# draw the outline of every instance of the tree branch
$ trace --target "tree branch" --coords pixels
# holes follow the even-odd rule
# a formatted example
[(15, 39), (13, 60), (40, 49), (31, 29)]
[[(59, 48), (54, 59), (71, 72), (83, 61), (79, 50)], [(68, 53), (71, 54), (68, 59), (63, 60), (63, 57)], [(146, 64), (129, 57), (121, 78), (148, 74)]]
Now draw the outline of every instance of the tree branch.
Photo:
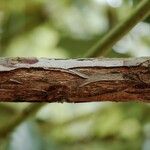
[(141, 2), (129, 17), (125, 20), (119, 24), (114, 28), (107, 34), (91, 48), (89, 50), (85, 55), (84, 57), (91, 57), (102, 56), (106, 56), (106, 54), (110, 51), (111, 47), (115, 44), (134, 27), (137, 23), (141, 21), (149, 15), (150, 15), (150, 1), (148, 0), (142, 0)]
[[(134, 100), (141, 101), (150, 102), (150, 98), (149, 65), (149, 58), (146, 58), (146, 64), (143, 59), (142, 59), (134, 64), (131, 60), (128, 67), (128, 65), (114, 66), (118, 61), (112, 61), (112, 67), (109, 62), (106, 66), (94, 66), (92, 64), (93, 60), (89, 60), (91, 62), (91, 66), (86, 66), (89, 62), (84, 61), (83, 65), (77, 67), (76, 65), (71, 68), (61, 68), (60, 64), (57, 66), (56, 60), (53, 65), (46, 63), (36, 67), (31, 65), (35, 63), (35, 59), (22, 59), (18, 58), (16, 59), (0, 59), (0, 100), (5, 102), (10, 101), (38, 101), (42, 102), (45, 101), (52, 102), (56, 101), (60, 102), (60, 99), (64, 99), (70, 102), (80, 102), (84, 101), (88, 102), (93, 101), (101, 101), (106, 100), (117, 101), (115, 100), (122, 101)], [(101, 49), (101, 53), (108, 52), (108, 49), (130, 30), (135, 24), (141, 20), (147, 15), (149, 14), (149, 0), (145, 0), (145, 1), (141, 3), (129, 18), (119, 25), (114, 29), (99, 42), (87, 53), (86, 57), (95, 56), (99, 54), (98, 50)], [(6, 136), (15, 129), (18, 125), (37, 112), (44, 104), (40, 103), (41, 104), (31, 104), (26, 108), (6, 125), (0, 129), (0, 137)], [(117, 79), (113, 72), (117, 70), (125, 76), (117, 76), (121, 79), (117, 80)], [(60, 81), (58, 77), (50, 79), (52, 77), (56, 74), (60, 73)], [(138, 69), (142, 72), (142, 76), (138, 73)], [(70, 88), (67, 89), (68, 84), (72, 83)], [(132, 73), (134, 68), (136, 69), (136, 73)], [(121, 94), (115, 94), (115, 90), (118, 93), (120, 92)], [(101, 59), (100, 64), (104, 64)], [(78, 96), (72, 98), (68, 96)], [(106, 78), (103, 76), (106, 72)], [(77, 85), (79, 80), (80, 86)], [(119, 61), (125, 63), (127, 61)], [(69, 66), (70, 61), (66, 66)], [(117, 85), (124, 85), (123, 87)], [(96, 87), (95, 91), (92, 90)], [(73, 90), (71, 94), (71, 87), (72, 89)], [(70, 77), (67, 80), (67, 76)], [(119, 84), (114, 86), (113, 84)], [(107, 92), (109, 96), (107, 98)], [(100, 75), (95, 75), (97, 73)], [(64, 82), (66, 78), (66, 83)], [(127, 92), (129, 94), (124, 94)], [(125, 71), (125, 74), (122, 73)], [(108, 64), (111, 66), (107, 66)], [(123, 89), (125, 90), (123, 93)]]
[(107, 101), (139, 101), (150, 102), (150, 58), (148, 57), (146, 58), (141, 58), (119, 59), (110, 59), (106, 58), (100, 59), (51, 59), (42, 58), (40, 59), (34, 58), (0, 58), (0, 101), (7, 102), (64, 102), (75, 103), (84, 102)]

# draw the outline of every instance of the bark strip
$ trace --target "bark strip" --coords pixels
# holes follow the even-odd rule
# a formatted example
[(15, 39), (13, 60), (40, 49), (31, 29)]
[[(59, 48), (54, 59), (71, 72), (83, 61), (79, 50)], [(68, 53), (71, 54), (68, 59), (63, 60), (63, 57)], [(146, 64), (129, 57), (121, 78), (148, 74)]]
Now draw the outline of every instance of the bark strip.
[(150, 57), (135, 58), (121, 59), (102, 58), (98, 59), (58, 59), (36, 58), (22, 58), (19, 57), (15, 58), (0, 58), (0, 101), (3, 102), (65, 102), (74, 103), (85, 102), (108, 101), (113, 101), (124, 102), (129, 101), (150, 102)]

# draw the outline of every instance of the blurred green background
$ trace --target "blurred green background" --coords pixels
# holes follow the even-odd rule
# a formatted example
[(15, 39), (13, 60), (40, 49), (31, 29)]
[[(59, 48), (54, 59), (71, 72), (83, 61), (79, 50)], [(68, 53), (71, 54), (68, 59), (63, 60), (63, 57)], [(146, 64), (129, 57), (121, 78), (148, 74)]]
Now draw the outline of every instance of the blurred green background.
[[(141, 0), (0, 0), (0, 57), (17, 56), (31, 56), (55, 58), (69, 58), (82, 57), (94, 43), (106, 34), (112, 28), (127, 17)], [(130, 103), (107, 103), (65, 104), (48, 104), (41, 109), (36, 115), (36, 116), (24, 122), (6, 138), (0, 137), (0, 150), (79, 150), (150, 150), (150, 104)], [(113, 47), (107, 57), (129, 57), (150, 56), (150, 17), (135, 26), (129, 34), (128, 34)], [(16, 116), (22, 110), (30, 104), (26, 103), (0, 103), (0, 126), (7, 124), (9, 120)]]

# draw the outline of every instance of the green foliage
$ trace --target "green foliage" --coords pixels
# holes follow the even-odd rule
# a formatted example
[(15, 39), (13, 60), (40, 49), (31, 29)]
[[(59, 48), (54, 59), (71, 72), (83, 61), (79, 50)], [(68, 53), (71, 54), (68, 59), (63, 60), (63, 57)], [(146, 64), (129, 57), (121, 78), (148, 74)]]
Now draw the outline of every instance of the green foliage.
[(9, 139), (7, 148), (5, 149), (10, 150), (46, 150), (46, 145), (38, 132), (36, 127), (36, 123), (34, 126), (33, 123), (29, 123), (27, 122), (25, 123), (20, 125), (12, 134)]
[[(53, 1), (45, 0), (12, 0), (0, 0), (0, 56), (27, 56), (50, 57), (59, 57), (63, 58), (72, 57), (82, 57), (94, 43), (107, 34), (110, 29), (120, 21), (127, 17), (140, 0), (124, 0), (120, 6), (111, 5), (104, 0), (81, 0), (57, 0)], [(92, 103), (88, 104), (51, 104), (46, 106), (39, 112), (35, 118), (31, 118), (30, 121), (26, 121), (13, 131), (9, 137), (0, 139), (0, 150), (27, 150), (47, 150), (51, 149), (60, 150), (74, 150), (78, 149), (89, 150), (142, 150), (149, 150), (150, 146), (150, 116), (150, 106), (145, 104), (127, 103), (128, 104), (96, 103)], [(138, 24), (135, 28), (113, 47), (111, 52), (108, 55), (108, 57), (115, 57), (146, 56), (150, 55), (150, 44), (149, 37), (150, 33), (149, 16), (144, 23)], [(4, 104), (0, 103), (0, 126), (7, 124), (9, 120), (16, 116), (27, 104)]]

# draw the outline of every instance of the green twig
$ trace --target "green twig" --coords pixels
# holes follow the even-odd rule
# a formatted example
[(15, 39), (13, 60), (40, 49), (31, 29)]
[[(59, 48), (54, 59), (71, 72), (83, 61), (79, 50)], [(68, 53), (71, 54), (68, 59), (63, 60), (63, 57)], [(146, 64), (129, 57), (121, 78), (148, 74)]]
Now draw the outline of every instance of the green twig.
[(30, 117), (37, 113), (37, 110), (38, 112), (40, 108), (46, 104), (44, 103), (38, 103), (36, 104), (31, 104), (28, 106), (20, 113), (6, 124), (2, 127), (0, 129), (0, 138), (6, 137), (19, 125)]
[(141, 21), (145, 18), (150, 14), (150, 1), (148, 0), (142, 0), (140, 4), (136, 7), (132, 14), (126, 19), (114, 28), (107, 34), (91, 48), (89, 50), (85, 55), (84, 57), (92, 57), (101, 56), (106, 56), (109, 52), (112, 46), (118, 41), (134, 27), (137, 23)]

